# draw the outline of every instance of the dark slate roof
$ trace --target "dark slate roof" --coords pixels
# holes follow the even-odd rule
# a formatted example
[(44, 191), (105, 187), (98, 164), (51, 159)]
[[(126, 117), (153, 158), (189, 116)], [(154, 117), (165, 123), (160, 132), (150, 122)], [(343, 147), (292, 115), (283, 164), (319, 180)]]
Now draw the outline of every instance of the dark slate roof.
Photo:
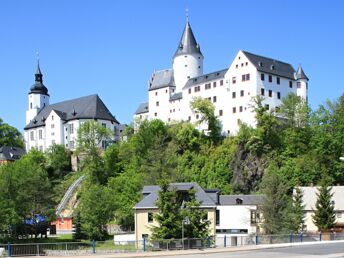
[(166, 70), (162, 70), (154, 72), (150, 80), (149, 81), (149, 90), (153, 90), (171, 86), (174, 87), (175, 87), (175, 85), (173, 73), (173, 69), (164, 69)]
[[(170, 184), (170, 188), (174, 188), (178, 191), (187, 191), (193, 188), (194, 189), (196, 190), (196, 199), (201, 203), (200, 207), (216, 207), (216, 203), (215, 202), (197, 183), (192, 182), (190, 183), (174, 183)], [(143, 195), (143, 199), (136, 204), (134, 208), (134, 209), (138, 209), (157, 208), (155, 204), (158, 199), (158, 193), (160, 189), (160, 187), (156, 185), (152, 185), (150, 186), (144, 186), (143, 190), (142, 191)]]
[(237, 203), (237, 199), (241, 199), (242, 200), (242, 204), (240, 205), (260, 205), (262, 204), (264, 199), (264, 195), (220, 195), (220, 205), (238, 205)]
[(0, 160), (3, 161), (12, 161), (17, 160), (26, 153), (24, 149), (16, 147), (4, 146), (2, 147), (0, 147)]
[(224, 69), (222, 70), (221, 70), (206, 74), (196, 77), (189, 79), (183, 88), (184, 89), (186, 89), (195, 85), (206, 83), (206, 82), (224, 78), (225, 75), (228, 70), (229, 69)]
[(49, 96), (47, 87), (43, 85), (43, 74), (41, 72), (39, 62), (38, 60), (37, 70), (35, 74), (35, 83), (31, 86), (30, 91), (30, 93), (36, 93), (45, 95)]
[(116, 119), (107, 108), (97, 94), (70, 100), (65, 101), (57, 103), (44, 107), (32, 120), (28, 125), (24, 128), (25, 130), (45, 125), (45, 120), (53, 109), (62, 120), (67, 121), (77, 119), (100, 119), (112, 121), (116, 123), (120, 123)]
[(287, 78), (294, 80), (295, 71), (293, 67), (289, 64), (284, 62), (269, 58), (261, 56), (244, 51), (242, 51), (245, 55), (256, 68), (258, 71), (275, 75)]
[(135, 113), (136, 114), (140, 114), (149, 112), (149, 107), (148, 102), (144, 102), (146, 103), (141, 103), (137, 109)]
[(200, 47), (198, 43), (197, 43), (193, 33), (189, 22), (187, 21), (181, 38), (177, 49), (175, 53), (174, 57), (181, 55), (190, 54), (199, 54), (203, 56), (200, 50)]
[(178, 92), (180, 93), (176, 93), (170, 97), (170, 101), (172, 101), (182, 99), (182, 92)]
[(309, 80), (305, 73), (304, 72), (301, 66), (299, 66), (297, 71), (296, 74), (296, 79), (304, 79)]

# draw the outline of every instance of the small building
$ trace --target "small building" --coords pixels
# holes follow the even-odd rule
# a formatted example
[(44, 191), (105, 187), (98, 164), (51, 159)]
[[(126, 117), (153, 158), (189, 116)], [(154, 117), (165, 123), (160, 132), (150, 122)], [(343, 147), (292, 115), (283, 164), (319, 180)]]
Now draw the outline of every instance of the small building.
[(50, 224), (55, 227), (56, 231), (58, 234), (62, 234), (67, 233), (65, 234), (72, 233), (73, 231), (73, 222), (72, 217), (59, 217), (54, 221)]
[[(157, 185), (151, 185), (149, 186), (144, 186), (142, 191), (143, 199), (136, 204), (134, 208), (135, 224), (135, 239), (137, 242), (141, 241), (145, 238), (149, 238), (151, 235), (151, 230), (153, 226), (158, 226), (157, 222), (154, 218), (154, 214), (159, 212), (158, 208), (155, 203), (158, 199), (158, 192), (160, 191), (160, 187)], [(196, 198), (200, 203), (200, 209), (207, 211), (207, 217), (210, 222), (210, 235), (215, 236), (215, 213), (217, 202), (218, 190), (209, 190), (209, 191), (202, 189), (197, 183), (191, 182), (193, 183), (174, 183), (170, 184), (170, 187), (178, 192), (182, 192), (187, 193), (194, 188), (195, 192)]]
[(8, 162), (12, 162), (19, 159), (26, 153), (24, 149), (16, 147), (6, 146), (2, 146), (4, 147), (0, 147), (0, 165), (8, 163)]
[[(317, 232), (318, 230), (317, 226), (313, 223), (313, 216), (315, 212), (316, 208), (315, 207), (317, 199), (317, 195), (319, 191), (319, 187), (315, 186), (311, 186), (309, 187), (301, 187), (303, 194), (303, 203), (305, 206), (304, 210), (305, 214), (305, 222), (304, 231), (311, 232)], [(344, 193), (344, 186), (332, 186), (332, 190), (331, 192), (333, 195), (332, 200), (336, 214), (336, 227), (333, 229), (338, 232), (344, 232), (344, 197), (343, 199)]]
[(232, 236), (246, 236), (251, 234), (255, 234), (260, 232), (260, 228), (261, 220), (262, 216), (258, 208), (262, 205), (264, 199), (264, 195), (220, 195), (219, 200), (219, 204), (216, 210), (216, 233), (217, 237)]

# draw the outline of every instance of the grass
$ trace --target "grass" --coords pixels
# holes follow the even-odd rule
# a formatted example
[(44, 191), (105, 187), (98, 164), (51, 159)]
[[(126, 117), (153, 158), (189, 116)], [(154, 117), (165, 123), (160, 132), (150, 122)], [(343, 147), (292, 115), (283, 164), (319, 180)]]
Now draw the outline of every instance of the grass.
[(114, 244), (114, 242), (112, 241), (106, 241), (104, 242), (96, 242), (96, 250), (125, 250), (132, 251), (136, 250), (136, 249), (135, 245), (131, 245), (125, 244), (127, 245), (122, 245)]

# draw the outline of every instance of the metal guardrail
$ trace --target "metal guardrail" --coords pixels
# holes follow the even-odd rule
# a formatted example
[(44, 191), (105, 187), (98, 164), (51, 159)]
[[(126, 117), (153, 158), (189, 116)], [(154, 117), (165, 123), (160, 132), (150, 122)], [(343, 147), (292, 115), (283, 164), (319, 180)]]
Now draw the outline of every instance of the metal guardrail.
[(84, 174), (83, 176), (81, 176), (75, 181), (74, 182), (68, 189), (56, 209), (56, 215), (59, 216), (65, 206), (71, 197), (75, 190), (81, 183), (84, 178)]
[(300, 242), (316, 242), (321, 241), (344, 240), (344, 233), (316, 234), (293, 234), (263, 235), (235, 236), (226, 235), (221, 237), (202, 239), (189, 239), (151, 240), (145, 239), (139, 242), (133, 241), (98, 241), (76, 242), (44, 243), (0, 244), (0, 248), (4, 249), (2, 257), (31, 256), (62, 256), (71, 255), (75, 256), (79, 255), (92, 254), (122, 253), (168, 250), (199, 249), (210, 248), (223, 248), (237, 246), (244, 246), (266, 244), (295, 243)]

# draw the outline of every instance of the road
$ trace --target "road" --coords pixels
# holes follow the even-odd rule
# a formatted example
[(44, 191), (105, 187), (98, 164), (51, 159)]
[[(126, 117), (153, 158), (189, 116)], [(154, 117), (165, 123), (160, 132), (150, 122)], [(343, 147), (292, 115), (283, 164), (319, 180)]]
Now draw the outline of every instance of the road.
[[(328, 244), (306, 245), (302, 246), (282, 247), (277, 248), (247, 251), (228, 252), (220, 253), (179, 255), (178, 258), (227, 258), (272, 258), (276, 257), (281, 258), (290, 258), (294, 257), (301, 258), (319, 258), (332, 257), (330, 258), (344, 257), (344, 243), (326, 243)], [(166, 258), (174, 258), (177, 256), (163, 256)]]

